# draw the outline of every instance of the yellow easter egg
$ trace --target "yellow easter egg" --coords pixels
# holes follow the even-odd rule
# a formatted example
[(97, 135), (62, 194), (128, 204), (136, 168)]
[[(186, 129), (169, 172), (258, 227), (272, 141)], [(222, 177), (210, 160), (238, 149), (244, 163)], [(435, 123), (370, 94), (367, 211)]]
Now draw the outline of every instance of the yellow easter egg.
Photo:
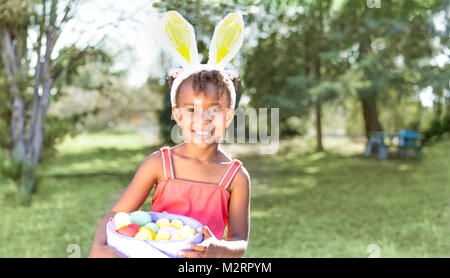
[(139, 229), (137, 235), (136, 233), (135, 238), (139, 239), (150, 240), (154, 240), (156, 236), (156, 234), (151, 228), (144, 226)]
[(140, 230), (140, 232), (139, 230), (137, 234), (136, 232), (135, 238), (138, 239), (145, 240), (149, 240), (151, 236), (150, 232), (149, 232), (146, 230)]
[(195, 230), (189, 226), (188, 225), (184, 225), (184, 226), (180, 228), (180, 231), (184, 238), (189, 238), (195, 235)]
[(170, 238), (170, 233), (165, 230), (160, 230), (157, 234), (155, 240), (169, 240)]
[(183, 225), (183, 224), (180, 220), (176, 219), (174, 219), (170, 224), (170, 226), (174, 227), (178, 229), (180, 229)]
[(170, 223), (168, 219), (163, 218), (158, 220), (157, 219), (156, 223), (159, 228), (163, 228), (162, 227), (170, 225)]
[(171, 240), (180, 240), (185, 239), (185, 238), (181, 232), (180, 230), (177, 230), (173, 232), (171, 236)]

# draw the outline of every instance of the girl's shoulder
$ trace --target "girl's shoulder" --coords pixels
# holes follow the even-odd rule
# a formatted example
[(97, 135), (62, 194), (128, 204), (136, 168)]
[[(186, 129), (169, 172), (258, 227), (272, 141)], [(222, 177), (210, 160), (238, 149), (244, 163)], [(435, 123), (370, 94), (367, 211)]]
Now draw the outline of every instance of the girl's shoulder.
[(229, 186), (231, 192), (239, 187), (239, 191), (240, 190), (250, 191), (251, 181), (250, 175), (246, 168), (242, 165), (241, 166), (235, 175)]
[(223, 148), (219, 147), (218, 149), (219, 155), (220, 153), (222, 160), (223, 158), (223, 161), (229, 162), (233, 162), (234, 159), (233, 159), (232, 155), (226, 152)]
[(161, 162), (162, 161), (162, 157), (160, 149), (158, 149), (151, 153), (146, 157), (146, 161), (147, 160), (151, 162), (159, 162), (157, 161)]
[(231, 192), (235, 188), (239, 187), (242, 189), (249, 190), (251, 181), (249, 172), (248, 171), (240, 160), (236, 158), (234, 158), (229, 154), (222, 150), (221, 149), (221, 153), (228, 159), (231, 164), (235, 159), (240, 161), (241, 165), (239, 169), (235, 175), (229, 187)]
[(163, 174), (162, 156), (160, 150), (160, 149), (157, 150), (149, 154), (142, 163), (140, 167), (141, 168), (148, 174), (151, 175), (156, 178), (159, 182), (163, 177), (162, 172)]
[[(237, 180), (238, 183), (250, 183), (250, 176), (247, 170), (244, 166), (242, 162), (241, 161), (241, 166), (239, 170), (236, 174), (234, 180)], [(232, 162), (238, 158), (234, 158), (228, 153), (221, 148), (219, 148), (219, 151), (221, 155), (222, 155), (224, 159), (231, 163)]]

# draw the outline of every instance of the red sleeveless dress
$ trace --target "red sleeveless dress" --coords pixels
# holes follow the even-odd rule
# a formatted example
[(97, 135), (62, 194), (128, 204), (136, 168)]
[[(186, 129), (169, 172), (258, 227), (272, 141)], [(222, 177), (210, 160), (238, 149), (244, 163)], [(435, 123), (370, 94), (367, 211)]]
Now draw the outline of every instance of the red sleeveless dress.
[(204, 226), (208, 226), (211, 231), (219, 240), (222, 239), (224, 231), (228, 221), (228, 206), (230, 195), (227, 189), (236, 174), (243, 163), (235, 158), (229, 165), (219, 184), (208, 183), (183, 180), (175, 178), (170, 147), (162, 147), (160, 150), (163, 160), (164, 180), (156, 185), (155, 193), (152, 202), (152, 212), (165, 212), (187, 216), (195, 219), (202, 223)]

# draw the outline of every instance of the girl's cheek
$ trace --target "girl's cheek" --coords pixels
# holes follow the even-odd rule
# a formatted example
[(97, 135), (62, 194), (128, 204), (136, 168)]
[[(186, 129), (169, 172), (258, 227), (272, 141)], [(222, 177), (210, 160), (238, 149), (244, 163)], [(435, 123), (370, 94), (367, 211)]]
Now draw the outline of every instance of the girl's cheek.
[(225, 132), (226, 128), (226, 124), (223, 118), (221, 117), (219, 117), (214, 120), (214, 124), (215, 132), (216, 136), (222, 136)]

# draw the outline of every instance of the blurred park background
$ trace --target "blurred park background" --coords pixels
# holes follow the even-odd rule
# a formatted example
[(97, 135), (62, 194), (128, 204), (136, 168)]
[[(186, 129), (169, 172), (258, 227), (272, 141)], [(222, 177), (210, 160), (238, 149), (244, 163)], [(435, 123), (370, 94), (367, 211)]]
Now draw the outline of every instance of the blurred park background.
[[(139, 0), (120, 1), (106, 0), (0, 0), (0, 223), (0, 257), (87, 257), (98, 223), (115, 202), (147, 155), (165, 145), (173, 145), (169, 134), (175, 122), (170, 119), (170, 104), (166, 73), (179, 65), (174, 63), (161, 42), (162, 31), (161, 14), (168, 10), (177, 10), (194, 26), (202, 62), (207, 62), (208, 46), (216, 24), (229, 12), (239, 10), (243, 15), (246, 28), (243, 48), (231, 63), (240, 73), (241, 83), (237, 98), (240, 108), (279, 108), (280, 148), (275, 154), (261, 155), (257, 144), (243, 143), (223, 144), (224, 149), (241, 160), (250, 173), (252, 184), (251, 213), (251, 232), (247, 257), (450, 257), (450, 4), (448, 0), (334, 0), (310, 1), (274, 0), (159, 1)], [(397, 156), (395, 147), (388, 158), (381, 160), (376, 156), (364, 156), (367, 143), (374, 132), (398, 133), (402, 130), (414, 131), (421, 134), (421, 154), (419, 158)], [(151, 210), (151, 194), (142, 209)]]

